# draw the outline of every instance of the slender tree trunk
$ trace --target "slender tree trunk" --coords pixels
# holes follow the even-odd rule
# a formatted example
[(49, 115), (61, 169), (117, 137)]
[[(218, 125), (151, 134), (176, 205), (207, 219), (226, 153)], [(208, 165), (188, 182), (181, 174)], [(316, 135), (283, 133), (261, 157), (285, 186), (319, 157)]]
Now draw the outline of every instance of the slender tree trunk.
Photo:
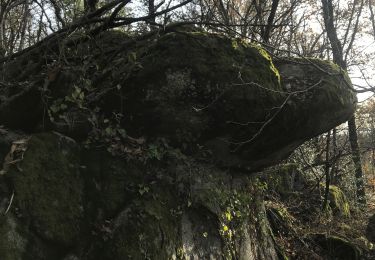
[(57, 22), (58, 29), (61, 29), (61, 27), (65, 27), (65, 22), (63, 18), (61, 13), (62, 13), (61, 7), (60, 7), (58, 2), (55, 0), (50, 0), (51, 3), (53, 7), (55, 15)]
[(25, 42), (25, 38), (27, 27), (28, 20), (30, 17), (29, 3), (27, 1), (24, 6), (24, 10), (21, 24), (20, 28), (19, 37), (19, 43), (18, 50), (16, 51), (21, 51), (24, 47)]
[(373, 1), (371, 0), (369, 0), (368, 3), (369, 4), (370, 18), (372, 26), (373, 32), (372, 32), (374, 39), (375, 37), (375, 17), (373, 8), (372, 4), (373, 6)]
[[(341, 66), (345, 70), (347, 70), (347, 65), (344, 59), (343, 50), (342, 44), (338, 38), (336, 29), (334, 23), (334, 16), (332, 0), (322, 0), (323, 16), (328, 38), (329, 38), (332, 49), (333, 56), (334, 62)], [(359, 150), (357, 133), (355, 117), (353, 115), (348, 122), (349, 139), (352, 152), (352, 158), (355, 169), (356, 184), (357, 190), (357, 199), (359, 203), (366, 204), (364, 181), (363, 173), (362, 169), (360, 152)]]
[[(155, 10), (155, 0), (148, 0), (148, 15), (152, 16), (153, 14), (154, 16)], [(152, 17), (147, 21), (151, 23), (151, 26), (149, 27), (153, 28), (153, 26), (155, 23), (156, 22), (155, 17)]]
[(5, 20), (5, 10), (7, 7), (7, 5), (5, 3), (1, 2), (0, 9), (0, 58), (4, 57), (6, 53), (5, 44), (5, 34), (4, 26)]
[(275, 17), (279, 2), (279, 0), (273, 0), (271, 10), (268, 18), (267, 25), (264, 32), (263, 36), (263, 40), (265, 43), (269, 43), (269, 40), (272, 28), (274, 25), (274, 21)]
[(352, 153), (352, 158), (355, 168), (356, 185), (357, 189), (357, 199), (359, 203), (365, 204), (366, 202), (365, 190), (363, 173), (362, 171), (361, 158), (358, 143), (357, 131), (356, 122), (354, 116), (348, 121), (349, 133), (349, 139), (351, 147)]
[(326, 141), (326, 149), (325, 168), (325, 176), (326, 180), (325, 185), (325, 189), (323, 205), (322, 209), (325, 210), (327, 209), (328, 203), (329, 188), (331, 179), (330, 178), (330, 152), (329, 154), (330, 146), (331, 132), (330, 130), (327, 134)]
[(334, 128), (332, 132), (332, 141), (333, 153), (332, 157), (334, 158), (333, 164), (332, 162), (330, 177), (331, 175), (331, 182), (332, 184), (336, 184), (337, 166), (338, 161), (338, 157), (337, 140), (337, 128)]
[[(374, 118), (375, 117), (371, 116), (371, 172), (372, 178), (370, 179), (374, 180), (375, 178), (375, 173), (374, 169), (375, 163), (375, 150), (374, 146), (375, 142), (374, 137), (375, 132), (374, 125)], [(373, 181), (372, 183), (372, 187), (373, 193), (375, 190), (375, 184)]]

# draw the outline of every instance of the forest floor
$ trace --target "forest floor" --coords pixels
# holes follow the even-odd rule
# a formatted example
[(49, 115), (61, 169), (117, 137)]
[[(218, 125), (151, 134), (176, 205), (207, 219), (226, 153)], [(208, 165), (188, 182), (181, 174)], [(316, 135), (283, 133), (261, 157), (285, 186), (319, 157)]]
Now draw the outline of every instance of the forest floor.
[[(283, 214), (279, 214), (278, 218), (282, 219), (282, 224), (278, 223), (274, 223), (273, 228), (278, 225), (283, 228), (276, 228), (276, 240), (289, 259), (317, 260), (330, 259), (350, 260), (363, 259), (375, 260), (375, 254), (374, 245), (367, 238), (367, 228), (370, 217), (375, 214), (375, 191), (372, 189), (367, 189), (368, 198), (366, 207), (361, 207), (352, 206), (350, 218), (325, 212), (321, 211), (321, 201), (318, 195), (314, 196), (311, 192), (305, 192), (290, 196), (281, 198), (273, 197), (268, 204), (268, 208), (278, 208), (278, 212), (284, 212)], [(338, 242), (343, 244), (334, 249), (327, 249), (326, 244), (330, 247), (337, 242), (336, 240), (327, 242), (330, 238), (334, 239), (339, 238)], [(355, 258), (355, 252), (361, 252), (361, 258)], [(322, 244), (322, 237), (327, 240)], [(341, 248), (348, 246), (345, 250)]]
[[(371, 223), (372, 222), (375, 220), (375, 185), (371, 186), (373, 187), (367, 189), (368, 198), (366, 212), (366, 226), (367, 230), (366, 231), (368, 237), (369, 235), (375, 237), (375, 234), (370, 235), (369, 232), (375, 233), (375, 228), (374, 226), (371, 229), (369, 226), (369, 219)], [(371, 256), (371, 259), (375, 259), (375, 248), (373, 248)], [(372, 225), (373, 225), (375, 224), (373, 222)], [(371, 218), (372, 220), (372, 221), (370, 220)]]
[(368, 207), (368, 211), (371, 215), (372, 212), (372, 215), (375, 214), (375, 186), (372, 187), (367, 189), (368, 197), (368, 205), (367, 209)]

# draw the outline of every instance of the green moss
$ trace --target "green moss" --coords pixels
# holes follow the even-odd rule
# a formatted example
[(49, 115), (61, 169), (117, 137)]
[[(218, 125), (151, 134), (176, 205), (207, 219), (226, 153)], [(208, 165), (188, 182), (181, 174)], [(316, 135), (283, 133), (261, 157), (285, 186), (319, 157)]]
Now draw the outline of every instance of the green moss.
[(326, 251), (327, 255), (329, 259), (356, 260), (362, 259), (362, 251), (358, 247), (358, 246), (352, 243), (346, 239), (341, 237), (335, 236), (330, 236), (326, 234), (313, 234), (312, 236), (315, 238), (316, 242), (320, 244)]
[(280, 233), (287, 233), (291, 230), (293, 229), (293, 225), (295, 221), (295, 218), (290, 214), (285, 206), (279, 203), (274, 202), (270, 201), (266, 201), (266, 206), (268, 217), (270, 220), (271, 225), (272, 229), (275, 234)]
[(330, 202), (329, 204), (331, 208), (339, 214), (344, 217), (350, 217), (350, 206), (348, 201), (345, 195), (341, 189), (336, 186), (332, 185), (330, 185), (329, 190), (329, 198), (328, 198)]
[[(348, 199), (340, 188), (334, 185), (330, 185), (329, 188), (328, 200), (329, 204), (328, 203), (327, 213), (332, 214), (338, 215), (344, 217), (350, 217), (350, 205)], [(323, 193), (324, 193), (325, 187), (322, 183), (320, 187)]]
[(177, 249), (181, 247), (178, 224), (182, 213), (177, 200), (172, 198), (177, 197), (171, 193), (173, 187), (164, 187), (164, 190), (160, 187), (155, 190), (148, 190), (152, 196), (145, 194), (133, 201), (131, 205), (124, 210), (116, 220), (116, 230), (113, 235), (113, 238), (109, 240), (104, 251), (105, 252), (104, 259), (116, 259), (120, 260), (125, 259), (169, 259), (178, 253)]
[[(347, 91), (343, 92), (342, 89), (348, 90), (353, 89), (351, 81), (346, 71), (333, 62), (325, 60), (313, 58), (296, 58), (292, 60), (299, 65), (301, 70), (303, 70), (303, 75), (304, 79), (308, 82), (313, 75), (321, 74), (320, 75), (321, 84), (312, 91), (320, 93), (316, 96), (318, 105), (320, 99), (324, 99), (328, 98), (334, 105), (337, 101), (343, 107), (347, 102), (347, 100), (351, 100), (353, 104), (356, 102), (356, 98), (352, 91)], [(319, 82), (310, 82), (311, 85), (318, 83)], [(318, 95), (322, 95), (321, 97)]]
[(27, 241), (18, 231), (18, 225), (14, 219), (3, 214), (0, 218), (0, 251), (1, 259), (8, 260), (17, 260), (21, 259), (25, 252), (26, 251)]
[(268, 52), (259, 45), (257, 44), (251, 44), (250, 46), (257, 48), (259, 52), (265, 59), (269, 61), (270, 65), (270, 69), (274, 72), (276, 77), (277, 77), (279, 84), (281, 79), (280, 74), (278, 70), (274, 65), (272, 61), (272, 58)]
[(77, 147), (73, 141), (59, 135), (58, 134), (35, 134), (29, 141), (27, 150), (22, 161), (16, 167), (12, 167), (8, 174), (13, 184), (15, 192), (15, 203), (24, 216), (32, 220), (33, 230), (34, 228), (40, 236), (67, 245), (73, 245), (78, 238), (83, 224), (83, 215), (82, 198), (83, 186), (82, 181), (79, 175), (79, 153)]
[[(262, 250), (273, 247), (269, 242), (270, 232), (261, 194), (265, 187), (264, 183), (252, 178), (238, 178), (213, 166), (209, 157), (210, 165), (197, 165), (191, 162), (179, 161), (182, 171), (178, 172), (165, 167), (169, 154), (161, 156), (157, 149), (153, 149), (150, 158), (161, 161), (157, 166), (147, 160), (147, 166), (132, 161), (124, 162), (111, 157), (83, 155), (76, 144), (61, 136), (54, 134), (40, 134), (32, 137), (23, 161), (11, 169), (8, 175), (15, 189), (15, 204), (35, 232), (46, 241), (71, 246), (85, 233), (86, 225), (83, 220), (87, 216), (95, 228), (92, 233), (100, 232), (96, 239), (103, 250), (94, 250), (105, 259), (145, 259), (150, 258), (167, 259), (175, 252), (182, 254), (179, 238), (180, 216), (186, 207), (204, 208), (217, 218), (218, 222), (213, 224), (224, 242), (227, 257), (234, 256), (244, 234), (250, 236), (251, 241)], [(196, 154), (194, 149), (206, 149), (207, 154), (223, 152), (222, 146), (215, 150), (205, 145), (206, 140), (228, 138), (234, 140), (246, 140), (259, 130), (259, 126), (243, 126), (250, 121), (263, 122), (272, 115), (273, 108), (283, 103), (286, 97), (280, 85), (280, 76), (268, 53), (259, 47), (221, 36), (197, 32), (167, 33), (151, 41), (144, 41), (130, 47), (125, 51), (111, 50), (113, 44), (123, 43), (122, 35), (99, 38), (95, 43), (90, 40), (75, 50), (66, 50), (67, 59), (81, 68), (82, 63), (87, 65), (77, 72), (72, 64), (69, 86), (89, 92), (94, 89), (89, 95), (83, 95), (78, 105), (84, 106), (86, 96), (99, 97), (94, 103), (103, 114), (127, 113), (119, 121), (128, 128), (125, 133), (135, 137), (146, 136), (148, 141), (165, 136), (171, 146), (185, 149), (186, 154)], [(290, 145), (295, 145), (309, 135), (294, 133), (288, 136), (295, 127), (294, 120), (321, 116), (318, 112), (311, 116), (307, 113), (297, 113), (298, 109), (289, 109), (289, 102), (284, 110), (267, 126), (251, 148), (245, 151), (241, 159), (247, 162), (261, 160), (260, 166), (278, 161), (291, 150)], [(334, 102), (340, 98), (340, 79), (323, 74), (324, 90), (318, 87), (316, 104), (308, 105), (308, 109), (321, 106), (320, 98)], [(275, 184), (286, 189), (288, 173), (295, 168), (290, 165), (280, 167)], [(142, 143), (137, 145), (138, 139), (129, 139), (130, 145), (136, 146), (131, 152), (142, 152)], [(320, 63), (331, 72), (338, 69), (330, 64)], [(279, 218), (286, 218), (288, 213), (278, 209)], [(230, 166), (243, 167), (236, 159)], [(306, 131), (306, 121), (297, 131)], [(224, 153), (224, 160), (235, 153)], [(275, 152), (275, 157), (268, 160), (270, 152)], [(275, 133), (282, 137), (273, 142)], [(185, 181), (176, 181), (187, 176), (191, 179)], [(350, 211), (344, 202), (343, 211)], [(70, 92), (57, 95), (62, 98)], [(305, 103), (291, 102), (293, 106)], [(339, 100), (343, 106), (348, 102)], [(63, 110), (71, 109), (65, 104)], [(284, 152), (277, 150), (287, 147)], [(311, 120), (312, 124), (320, 120)]]
[(135, 162), (130, 163), (118, 157), (115, 157), (104, 151), (86, 150), (86, 149), (81, 152), (82, 160), (81, 164), (85, 166), (83, 170), (81, 170), (83, 178), (85, 179), (86, 207), (88, 214), (93, 221), (95, 221), (95, 216), (101, 211), (101, 218), (107, 219), (111, 218), (117, 214), (138, 195), (138, 185), (141, 185), (144, 181), (146, 167), (143, 165), (139, 165)]
[(206, 174), (204, 182), (207, 183), (207, 188), (200, 189), (198, 193), (193, 194), (193, 205), (201, 205), (217, 216), (218, 220), (218, 225), (217, 230), (223, 242), (223, 251), (225, 259), (236, 259), (239, 255), (240, 248), (238, 246), (245, 242), (240, 239), (249, 235), (255, 236), (250, 239), (256, 239), (260, 248), (269, 248), (269, 239), (271, 233), (263, 202), (262, 194), (264, 190), (264, 183), (255, 178), (245, 178), (241, 180), (242, 185), (234, 188), (228, 185), (229, 181), (225, 176), (217, 174), (215, 175)]
[[(148, 111), (143, 113), (149, 123), (145, 125), (144, 120), (139, 128), (136, 121), (129, 125), (129, 134), (137, 134), (167, 136), (173, 146), (183, 147), (183, 151), (196, 149), (196, 142), (208, 135), (212, 137), (230, 134), (230, 141), (246, 140), (258, 131), (258, 125), (250, 125), (243, 127), (226, 122), (235, 122), (244, 123), (250, 121), (262, 121), (269, 116), (269, 109), (284, 100), (284, 96), (277, 92), (281, 90), (278, 77), (272, 69), (272, 62), (261, 53), (258, 48), (253, 47), (240, 41), (217, 35), (210, 35), (199, 33), (186, 33), (170, 33), (162, 36), (152, 44), (148, 43), (137, 46), (137, 62), (142, 65), (141, 69), (134, 71), (129, 78), (123, 81), (123, 87), (124, 96), (136, 97), (127, 102), (127, 111), (139, 111), (147, 107)], [(142, 100), (144, 105), (140, 108), (139, 101), (134, 105), (132, 100)], [(225, 156), (217, 160), (229, 160), (230, 156)], [(220, 153), (212, 146), (215, 156)], [(139, 118), (139, 114), (135, 114), (128, 117)], [(128, 74), (124, 72), (119, 76)]]
[[(145, 80), (150, 80), (154, 83), (165, 76), (164, 72), (170, 69), (171, 71), (190, 70), (196, 82), (197, 91), (202, 92), (212, 90), (220, 86), (219, 91), (223, 91), (227, 86), (224, 85), (238, 82), (239, 72), (245, 82), (255, 82), (272, 89), (278, 88), (278, 78), (275, 74), (275, 70), (270, 57), (263, 49), (245, 44), (238, 40), (232, 40), (222, 36), (199, 33), (185, 33), (170, 33), (163, 36), (152, 46), (145, 49), (139, 48), (137, 56), (142, 58), (138, 61), (145, 66), (141, 73), (151, 74), (152, 70), (152, 77)], [(147, 53), (142, 53), (142, 51), (147, 51)]]
[[(227, 88), (228, 84), (237, 83), (241, 83), (238, 79), (239, 74), (245, 82), (255, 82), (270, 88), (277, 88), (277, 79), (269, 69), (270, 65), (270, 61), (263, 57), (256, 48), (249, 47), (238, 41), (234, 41), (237, 47), (233, 48), (233, 40), (215, 35), (208, 36), (203, 34), (198, 35), (186, 33), (184, 34), (168, 34), (160, 38), (156, 45), (148, 50), (153, 55), (146, 55), (147, 59), (153, 59), (155, 67), (151, 66), (146, 69), (159, 70), (167, 68), (174, 70), (184, 70), (188, 68), (191, 72), (195, 82), (196, 91), (201, 92), (196, 94), (205, 94), (204, 96), (215, 94), (213, 91), (219, 91), (219, 94)], [(145, 60), (141, 60), (142, 64), (152, 65), (153, 64)], [(163, 72), (159, 76), (164, 77)]]
[[(198, 235), (194, 233), (193, 242), (206, 255), (212, 252), (234, 258), (238, 252), (243, 236), (247, 235), (248, 240), (255, 239), (260, 248), (269, 248), (269, 238), (270, 232), (261, 194), (265, 185), (256, 178), (241, 178), (235, 188), (228, 184), (231, 179), (228, 173), (206, 165), (201, 165), (174, 151), (168, 151), (165, 158), (172, 161), (148, 161), (147, 165), (142, 165), (137, 161), (125, 161), (97, 151), (81, 151), (72, 140), (54, 133), (36, 134), (30, 140), (23, 161), (11, 168), (7, 175), (14, 185), (16, 195), (14, 204), (27, 224), (23, 223), (22, 227), (28, 229), (25, 251), (34, 253), (37, 259), (58, 259), (72, 247), (74, 252), (87, 254), (87, 259), (169, 259), (175, 256), (183, 259), (184, 255), (181, 228), (183, 215), (190, 220), (192, 231), (202, 230)], [(215, 236), (218, 247), (210, 248), (211, 235)], [(0, 224), (0, 230), (7, 234), (9, 229), (4, 229)], [(195, 242), (196, 236), (205, 242)], [(194, 177), (185, 173), (193, 171)], [(208, 239), (204, 238), (204, 232), (208, 233)], [(171, 159), (174, 155), (178, 163)], [(38, 194), (48, 194), (48, 196), (38, 196)], [(211, 227), (202, 226), (203, 222)], [(179, 171), (171, 167), (179, 167)], [(91, 248), (87, 253), (86, 248)]]

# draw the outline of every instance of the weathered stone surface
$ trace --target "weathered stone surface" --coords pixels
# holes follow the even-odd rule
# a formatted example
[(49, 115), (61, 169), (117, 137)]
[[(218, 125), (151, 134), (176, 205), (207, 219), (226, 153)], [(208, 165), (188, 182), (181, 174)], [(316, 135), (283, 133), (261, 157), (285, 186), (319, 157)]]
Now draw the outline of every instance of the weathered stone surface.
[(121, 160), (104, 152), (81, 150), (75, 142), (64, 136), (54, 133), (44, 133), (31, 136), (23, 160), (11, 166), (4, 176), (14, 189), (14, 201), (10, 211), (1, 220), (0, 230), (5, 234), (0, 240), (0, 255), (6, 256), (5, 260), (34, 258), (41, 259), (67, 259), (73, 256), (77, 259), (182, 259), (186, 258), (211, 259), (233, 258), (240, 259), (277, 259), (276, 253), (262, 199), (263, 184), (255, 178), (240, 175), (233, 179), (232, 174), (239, 174), (235, 171), (224, 171), (209, 164), (199, 163), (173, 150), (169, 151), (162, 161), (150, 160), (146, 164), (135, 161)]
[[(218, 165), (255, 170), (276, 163), (287, 156), (304, 141), (346, 121), (353, 113), (356, 101), (349, 78), (336, 65), (313, 59), (278, 60), (275, 66), (266, 52), (257, 46), (221, 36), (195, 32), (165, 34), (152, 42), (142, 42), (122, 52), (117, 50), (109, 59), (99, 47), (111, 45), (111, 34), (104, 35), (96, 44), (87, 43), (74, 50), (68, 48), (64, 51), (70, 66), (53, 63), (46, 68), (37, 65), (42, 61), (30, 54), (24, 58), (35, 73), (29, 76), (30, 84), (22, 93), (10, 93), (5, 87), (3, 95), (9, 99), (0, 104), (0, 121), (9, 126), (26, 129), (38, 126), (59, 131), (74, 137), (84, 137), (90, 130), (89, 114), (87, 109), (95, 105), (105, 114), (120, 113), (124, 115), (121, 123), (131, 136), (154, 138), (166, 137), (171, 145), (181, 148), (190, 153), (198, 153), (197, 145), (210, 154)], [(69, 55), (82, 55), (85, 70), (78, 69), (77, 58)], [(4, 66), (3, 70), (15, 70), (17, 60)], [(47, 111), (55, 115), (53, 122), (47, 115)], [(33, 103), (33, 110), (26, 105)], [(17, 63), (23, 63), (22, 56)]]
[[(5, 82), (0, 89), (0, 123), (10, 128), (23, 131), (31, 135), (26, 147), (19, 148), (21, 155), (16, 162), (9, 163), (0, 176), (0, 209), (5, 210), (9, 204), (11, 209), (0, 220), (0, 229), (9, 239), (0, 238), (0, 254), (12, 259), (153, 259), (186, 258), (278, 259), (262, 199), (263, 185), (251, 172), (273, 164), (284, 158), (306, 139), (324, 132), (349, 118), (353, 112), (356, 100), (348, 87), (350, 83), (346, 76), (334, 65), (321, 61), (281, 60), (275, 66), (266, 52), (257, 46), (217, 35), (193, 32), (177, 32), (162, 35), (154, 39), (135, 43), (118, 33), (106, 33), (95, 39), (80, 44), (62, 47), (55, 53), (49, 50), (35, 50), (1, 66)], [(4, 138), (5, 152), (13, 140)], [(55, 58), (62, 53), (64, 57), (63, 61)], [(105, 149), (118, 156), (112, 157)], [(14, 202), (10, 202), (14, 190)]]
[(310, 234), (309, 236), (311, 237), (320, 245), (325, 249), (328, 257), (333, 259), (352, 260), (362, 259), (362, 251), (354, 244), (350, 242), (346, 239), (341, 237), (334, 236), (330, 236), (325, 234)]
[(82, 180), (79, 174), (80, 163), (79, 152), (77, 145), (73, 140), (64, 136), (57, 134), (40, 134), (34, 136), (28, 141), (27, 150), (18, 167), (11, 167), (6, 174), (6, 176), (12, 184), (15, 191), (15, 201), (23, 216), (31, 220), (32, 227), (42, 238), (60, 243), (67, 246), (73, 245), (79, 238), (81, 227), (83, 223), (83, 199), (82, 195), (83, 189)]

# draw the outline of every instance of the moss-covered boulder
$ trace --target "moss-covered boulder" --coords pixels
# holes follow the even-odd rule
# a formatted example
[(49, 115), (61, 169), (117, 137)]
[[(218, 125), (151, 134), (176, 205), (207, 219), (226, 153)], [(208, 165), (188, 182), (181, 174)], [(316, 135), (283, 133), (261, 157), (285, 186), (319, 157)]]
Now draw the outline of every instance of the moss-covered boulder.
[[(11, 75), (17, 75), (17, 70), (24, 63), (33, 70), (28, 76), (18, 71), (18, 75), (24, 75), (22, 80), (28, 80), (27, 87), (19, 87), (16, 77), (6, 77), (10, 84), (1, 89), (4, 101), (0, 106), (0, 121), (9, 127), (31, 130), (53, 129), (74, 137), (85, 138), (90, 133), (103, 127), (103, 122), (113, 121), (114, 125), (125, 130), (131, 137), (166, 138), (171, 146), (180, 148), (187, 153), (208, 157), (222, 166), (237, 167), (255, 170), (278, 162), (290, 154), (293, 149), (309, 138), (324, 132), (348, 119), (353, 113), (356, 101), (349, 78), (335, 65), (320, 60), (306, 59), (277, 60), (276, 66), (266, 51), (256, 45), (218, 35), (196, 32), (174, 32), (161, 35), (154, 39), (135, 43), (118, 33), (106, 33), (76, 46), (61, 46), (56, 52), (64, 52), (64, 62), (57, 62), (52, 57), (57, 54), (38, 49), (5, 64), (1, 68), (3, 72), (12, 71)], [(113, 37), (118, 44), (113, 45)]]
[(262, 198), (266, 185), (252, 172), (280, 161), (292, 152), (302, 142), (347, 120), (353, 112), (356, 100), (350, 88), (350, 80), (335, 65), (315, 60), (281, 60), (274, 64), (267, 52), (256, 45), (214, 34), (179, 31), (171, 33), (164, 33), (138, 42), (118, 32), (106, 32), (92, 38), (71, 36), (63, 42), (51, 43), (50, 48), (36, 48), (0, 66), (4, 82), (0, 89), (0, 122), (9, 128), (26, 132), (22, 140), (4, 140), (4, 152), (10, 147), (0, 178), (0, 209), (6, 213), (0, 220), (0, 229), (5, 235), (0, 240), (0, 254), (8, 260), (19, 259), (215, 259), (278, 259)]
[(22, 259), (22, 258), (26, 251), (27, 245), (27, 240), (16, 230), (19, 228), (17, 222), (12, 217), (8, 216), (0, 216), (0, 230), (2, 235), (0, 239), (0, 252), (3, 258), (7, 260), (13, 260)]
[(25, 218), (32, 219), (31, 226), (42, 237), (69, 246), (78, 241), (83, 222), (83, 185), (81, 177), (79, 173), (80, 167), (79, 148), (73, 140), (58, 134), (41, 134), (34, 136), (28, 140), (27, 151), (23, 157), (22, 161), (7, 172), (7, 176), (12, 183), (15, 191), (15, 202)]
[(357, 260), (362, 259), (362, 252), (360, 248), (356, 245), (350, 242), (346, 239), (341, 237), (319, 233), (317, 234), (310, 234), (309, 236), (315, 240), (325, 251), (326, 255), (326, 259), (332, 259), (353, 260)]
[(334, 185), (330, 185), (329, 188), (329, 193), (328, 197), (329, 203), (330, 208), (333, 210), (334, 214), (344, 217), (350, 217), (350, 207), (349, 202), (346, 196), (340, 188)]
[(281, 233), (281, 234), (290, 232), (293, 228), (293, 223), (295, 222), (295, 218), (290, 214), (285, 206), (280, 203), (273, 202), (271, 201), (267, 201), (266, 204), (267, 214), (268, 218), (270, 221), (272, 229), (275, 235), (276, 234)]
[[(31, 136), (22, 157), (16, 164), (12, 164), (2, 177), (8, 190), (1, 186), (1, 194), (9, 194), (2, 200), (8, 209), (1, 219), (0, 226), (3, 235), (0, 240), (0, 254), (5, 260), (22, 259), (176, 259), (196, 258), (277, 259), (262, 196), (266, 185), (254, 177), (240, 176), (236, 170), (226, 171), (206, 163), (200, 163), (171, 148), (167, 151), (162, 160), (150, 159), (145, 163), (138, 160), (124, 160), (112, 156), (107, 152), (85, 149), (69, 138), (56, 133), (44, 133)], [(14, 199), (10, 202), (11, 190), (14, 190)]]

